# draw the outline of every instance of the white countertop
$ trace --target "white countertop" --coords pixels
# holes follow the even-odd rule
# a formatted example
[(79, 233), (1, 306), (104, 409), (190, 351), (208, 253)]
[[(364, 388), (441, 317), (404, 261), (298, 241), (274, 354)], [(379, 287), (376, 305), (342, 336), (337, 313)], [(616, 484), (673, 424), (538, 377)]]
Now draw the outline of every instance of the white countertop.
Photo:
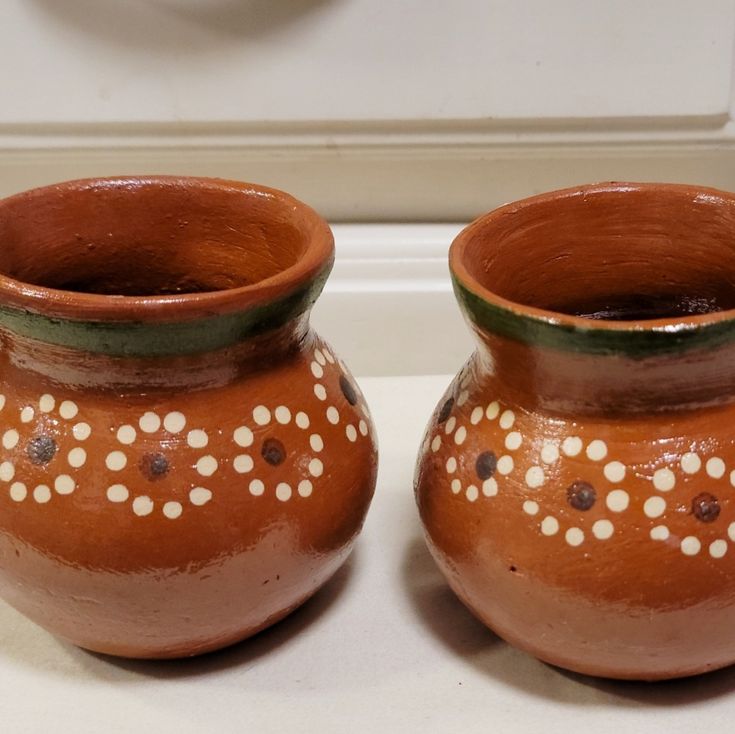
[(412, 476), (416, 452), (426, 419), (450, 378), (446, 377), (380, 377), (360, 380), (374, 414), (380, 438), (381, 464), (375, 500), (352, 559), (320, 593), (291, 617), (255, 638), (216, 654), (190, 660), (159, 663), (123, 661), (93, 655), (58, 641), (5, 605), (0, 605), (0, 730), (12, 734), (30, 732), (116, 734), (124, 732), (251, 732), (255, 734), (299, 732), (358, 734), (365, 732), (411, 732), (453, 734), (520, 732), (618, 734), (622, 731), (684, 733), (731, 731), (735, 713), (735, 668), (686, 681), (657, 684), (620, 683), (583, 678), (555, 670), (506, 645), (474, 619), (449, 591), (424, 546), (413, 501)]

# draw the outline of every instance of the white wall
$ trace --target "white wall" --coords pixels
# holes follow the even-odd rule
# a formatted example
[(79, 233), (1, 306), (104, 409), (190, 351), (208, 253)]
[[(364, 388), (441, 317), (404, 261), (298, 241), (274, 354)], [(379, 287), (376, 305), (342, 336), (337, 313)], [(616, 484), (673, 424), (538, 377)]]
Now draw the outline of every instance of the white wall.
[(0, 45), (6, 61), (15, 60), (3, 73), (1, 123), (221, 123), (347, 121), (505, 120), (567, 118), (723, 117), (728, 112), (734, 9), (728, 0), (679, 1), (667, 0), (403, 0), (396, 2), (353, 0), (3, 0)]
[(504, 200), (577, 181), (611, 178), (690, 180), (735, 188), (731, 79), (735, 2), (728, 0), (454, 0), (46, 0), (2, 0), (0, 20), (0, 194), (65, 178), (123, 172), (199, 173), (254, 180), (285, 188), (310, 201), (331, 218), (353, 220), (466, 219)]

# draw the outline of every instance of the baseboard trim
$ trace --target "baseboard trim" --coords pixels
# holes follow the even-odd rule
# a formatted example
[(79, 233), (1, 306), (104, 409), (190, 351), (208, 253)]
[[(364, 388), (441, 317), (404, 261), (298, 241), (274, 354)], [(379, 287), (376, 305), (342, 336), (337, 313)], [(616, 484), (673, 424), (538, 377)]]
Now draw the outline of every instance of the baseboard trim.
[(735, 126), (717, 119), (637, 120), (621, 120), (604, 126), (586, 121), (548, 121), (536, 124), (446, 124), (319, 126), (278, 125), (254, 127), (148, 126), (7, 127), (0, 128), (0, 195), (66, 179), (100, 175), (158, 173), (217, 176), (259, 182), (287, 190), (312, 204), (332, 221), (398, 222), (403, 221), (464, 221), (509, 200), (568, 185), (603, 180), (683, 181), (729, 189), (735, 189)]

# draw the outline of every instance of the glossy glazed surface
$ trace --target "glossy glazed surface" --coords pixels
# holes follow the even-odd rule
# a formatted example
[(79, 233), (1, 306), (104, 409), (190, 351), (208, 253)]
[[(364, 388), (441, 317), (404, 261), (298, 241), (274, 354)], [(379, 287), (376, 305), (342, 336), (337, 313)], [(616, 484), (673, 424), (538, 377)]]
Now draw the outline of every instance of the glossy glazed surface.
[[(700, 673), (735, 662), (735, 636), (731, 629), (735, 608), (735, 430), (734, 319), (729, 307), (735, 288), (732, 236), (735, 220), (734, 197), (722, 192), (664, 185), (609, 184), (549, 194), (505, 207), (479, 220), (457, 237), (450, 258), (457, 296), (478, 341), (478, 349), (441, 400), (429, 424), (417, 467), (416, 492), (429, 546), (455, 592), (484, 621), (506, 639), (546, 661), (584, 673), (622, 678), (659, 679)], [(712, 298), (719, 306), (666, 318), (635, 320), (635, 310), (649, 295), (677, 296)], [(583, 301), (604, 310), (608, 304), (628, 304), (634, 317), (600, 321), (548, 308)]]
[[(70, 228), (57, 230), (68, 258), (63, 284), (80, 271), (73, 263), (108, 229), (112, 234), (100, 266), (83, 263), (90, 294), (48, 289), (51, 275), (37, 262), (32, 285), (0, 277), (0, 577), (2, 597), (50, 631), (91, 650), (132, 657), (175, 657), (202, 653), (245, 638), (282, 617), (316, 591), (344, 561), (363, 522), (375, 486), (376, 451), (368, 409), (354, 380), (333, 350), (308, 327), (308, 313), (333, 259), (330, 231), (314, 212), (285, 194), (244, 184), (194, 179), (153, 179), (74, 182), (0, 201), (0, 228), (19, 252), (14, 261), (33, 263), (25, 249), (35, 240), (28, 230), (46, 200)], [(187, 275), (209, 285), (190, 294), (171, 286)], [(147, 288), (148, 264), (158, 247), (166, 250)], [(117, 262), (127, 268), (126, 285), (107, 277)], [(238, 280), (225, 290), (211, 290), (236, 273)], [(136, 212), (136, 200), (142, 214), (129, 228), (125, 221)], [(187, 255), (177, 258), (178, 242)], [(146, 236), (146, 248), (133, 246)], [(54, 257), (51, 270), (62, 270)]]

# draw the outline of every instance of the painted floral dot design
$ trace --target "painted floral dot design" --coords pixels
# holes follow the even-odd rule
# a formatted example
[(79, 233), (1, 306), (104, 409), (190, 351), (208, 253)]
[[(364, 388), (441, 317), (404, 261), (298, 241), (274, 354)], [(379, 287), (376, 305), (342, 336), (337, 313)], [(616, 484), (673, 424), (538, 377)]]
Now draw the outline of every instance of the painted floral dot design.
[[(307, 410), (296, 410), (286, 405), (257, 405), (252, 411), (252, 415), (234, 430), (232, 439), (240, 452), (234, 457), (233, 464), (235, 471), (248, 478), (247, 491), (256, 498), (271, 493), (278, 501), (287, 502), (295, 497), (308, 498), (315, 491), (325, 472), (324, 459), (325, 437), (313, 428), (313, 416), (322, 412), (331, 426), (342, 428), (344, 439), (353, 444), (370, 436), (370, 416), (362, 394), (348, 374), (343, 362), (335, 357), (324, 344), (315, 347), (309, 368), (313, 378), (313, 391), (317, 404)], [(299, 428), (304, 440), (298, 446), (287, 446), (279, 437), (278, 428), (293, 423)], [(283, 481), (283, 473), (274, 470), (291, 461), (287, 474), (295, 479)], [(338, 390), (327, 387), (327, 377), (336, 378)], [(293, 461), (299, 461), (300, 467), (293, 466)]]
[[(234, 430), (213, 429), (198, 424), (195, 417), (182, 410), (144, 410), (132, 421), (110, 425), (103, 434), (112, 438), (100, 456), (88, 456), (84, 444), (94, 430), (83, 418), (76, 403), (45, 394), (35, 401), (13, 406), (0, 394), (0, 420), (15, 411), (15, 420), (5, 420), (6, 427), (0, 430), (0, 483), (6, 484), (8, 497), (17, 504), (29, 499), (43, 505), (57, 495), (72, 495), (78, 487), (77, 471), (102, 463), (105, 479), (104, 496), (111, 505), (127, 508), (134, 516), (142, 518), (159, 513), (173, 521), (190, 511), (207, 505), (215, 498), (215, 479), (223, 470), (232, 472), (250, 498), (271, 494), (280, 502), (310, 497), (326, 472), (327, 440), (354, 443), (371, 438), (370, 417), (364, 398), (343, 364), (323, 342), (316, 343), (307, 361), (311, 392), (300, 405), (278, 404), (258, 404), (242, 413)], [(302, 438), (297, 446), (290, 446), (278, 429), (293, 424)], [(317, 415), (327, 418), (330, 438), (315, 428)]]
[(91, 426), (80, 417), (78, 405), (72, 400), (57, 400), (52, 394), (42, 394), (38, 400), (17, 405), (11, 405), (4, 395), (0, 395), (0, 419), (5, 425), (0, 431), (0, 442), (2, 457), (0, 464), (0, 481), (7, 486), (7, 494), (14, 503), (28, 501), (43, 504), (50, 502), (58, 495), (72, 495), (77, 488), (77, 472), (84, 466), (88, 459), (85, 442), (92, 433)]
[[(440, 472), (445, 475), (449, 491), (470, 503), (491, 500), (502, 492), (507, 480), (525, 488), (519, 510), (535, 521), (537, 532), (543, 537), (562, 536), (567, 545), (573, 547), (613, 539), (619, 518), (638, 512), (650, 526), (647, 531), (649, 541), (677, 546), (684, 556), (707, 554), (714, 559), (724, 558), (729, 548), (728, 540), (735, 543), (735, 521), (715, 532), (722, 509), (722, 501), (735, 487), (735, 470), (718, 453), (690, 451), (683, 453), (674, 463), (665, 463), (666, 457), (656, 458), (653, 469), (627, 465), (613, 456), (603, 438), (583, 437), (574, 432), (542, 438), (525, 435), (514, 409), (496, 400), (473, 405), (468, 391), (470, 376), (464, 373), (458, 380), (458, 385), (439, 407), (436, 418), (425, 436), (424, 452), (441, 455)], [(484, 448), (468, 459), (463, 447), (473, 431), (480, 432), (489, 421), (500, 439), (497, 445)], [(629, 481), (644, 481), (650, 488), (641, 506), (632, 507)], [(563, 461), (580, 476), (563, 487), (555, 487), (554, 480)], [(593, 508), (604, 511), (604, 515), (585, 529), (568, 518), (582, 517)], [(681, 521), (682, 515), (686, 517), (688, 532), (675, 534), (670, 527), (672, 521)], [(553, 489), (553, 503), (549, 501), (550, 493), (539, 493), (540, 488)], [(517, 456), (522, 446), (526, 449), (522, 462)], [(672, 497), (676, 488), (682, 490), (674, 502)], [(559, 512), (560, 501), (567, 511)]]
[[(212, 499), (213, 494), (206, 481), (219, 470), (219, 462), (210, 449), (210, 435), (206, 430), (191, 423), (191, 419), (179, 411), (171, 411), (161, 415), (155, 411), (144, 411), (135, 422), (116, 426), (115, 435), (117, 445), (106, 454), (104, 461), (111, 480), (106, 490), (106, 497), (112, 503), (129, 506), (135, 515), (144, 517), (158, 510), (166, 517), (173, 520), (181, 516), (186, 506), (201, 507)], [(167, 481), (181, 491), (162, 501), (154, 499), (162, 493), (158, 487)], [(132, 465), (136, 468), (134, 482), (115, 481), (115, 475)], [(171, 448), (176, 445), (176, 459)], [(180, 494), (185, 491), (186, 501)]]

